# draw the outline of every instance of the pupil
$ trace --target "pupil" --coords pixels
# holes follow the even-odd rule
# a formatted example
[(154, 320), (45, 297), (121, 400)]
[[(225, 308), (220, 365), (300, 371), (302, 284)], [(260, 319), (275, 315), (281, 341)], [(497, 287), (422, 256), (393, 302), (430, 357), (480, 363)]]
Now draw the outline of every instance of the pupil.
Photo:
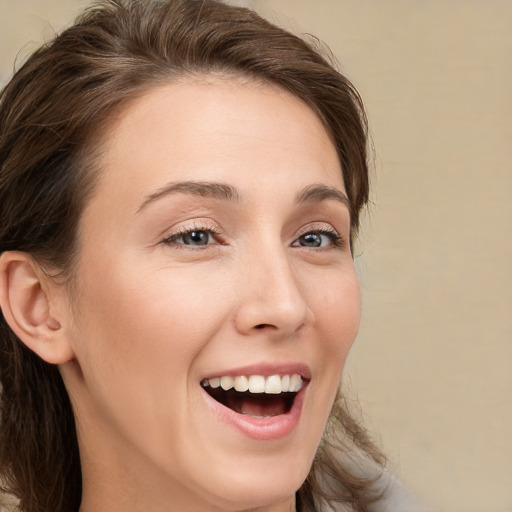
[(185, 243), (188, 243), (194, 245), (205, 245), (208, 243), (209, 235), (206, 231), (191, 231), (185, 238)]
[(317, 247), (321, 246), (321, 238), (318, 234), (310, 233), (308, 234), (307, 234), (302, 237), (303, 245), (306, 246), (313, 247)]

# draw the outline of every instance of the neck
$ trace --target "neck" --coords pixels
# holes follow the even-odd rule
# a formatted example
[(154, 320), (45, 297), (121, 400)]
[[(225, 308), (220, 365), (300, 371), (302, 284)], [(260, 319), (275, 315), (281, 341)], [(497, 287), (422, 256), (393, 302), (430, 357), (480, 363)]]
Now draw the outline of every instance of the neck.
[[(295, 498), (291, 497), (281, 502), (266, 506), (229, 512), (296, 512)], [(120, 510), (118, 502), (110, 507), (100, 500), (83, 498), (81, 506), (78, 512), (96, 512), (100, 510), (103, 512), (116, 512)], [(123, 504), (123, 511), (138, 512), (146, 511), (147, 503), (144, 504), (140, 503), (140, 507), (132, 503), (128, 509)], [(221, 509), (216, 507), (210, 508), (206, 506), (200, 509), (204, 512), (228, 512), (226, 509)], [(187, 512), (194, 512), (199, 509), (196, 508), (179, 508), (180, 511)], [(173, 511), (176, 510), (174, 502), (172, 503)], [(164, 511), (169, 512), (169, 507), (167, 506)]]

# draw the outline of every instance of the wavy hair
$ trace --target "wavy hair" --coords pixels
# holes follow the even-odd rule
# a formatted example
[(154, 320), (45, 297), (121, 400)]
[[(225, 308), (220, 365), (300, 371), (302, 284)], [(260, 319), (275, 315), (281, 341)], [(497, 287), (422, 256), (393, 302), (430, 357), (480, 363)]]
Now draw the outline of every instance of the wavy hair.
[[(368, 200), (367, 127), (363, 105), (355, 88), (315, 46), (269, 22), (248, 9), (226, 5), (215, 0), (101, 0), (85, 11), (72, 26), (35, 52), (16, 73), (0, 94), (0, 252), (15, 250), (32, 254), (39, 262), (59, 268), (63, 275), (71, 275), (77, 248), (76, 235), (81, 213), (94, 188), (99, 169), (94, 166), (101, 131), (123, 105), (158, 85), (183, 78), (216, 73), (246, 77), (274, 85), (298, 97), (316, 112), (334, 141), (339, 157), (350, 205), (352, 236), (358, 229), (360, 211)], [(21, 512), (77, 512), (81, 498), (81, 469), (76, 430), (71, 403), (57, 367), (43, 362), (16, 337), (1, 315), (0, 320), (0, 482), (5, 492), (17, 498)], [(297, 504), (303, 512), (341, 505), (349, 510), (363, 512), (379, 497), (374, 485), (385, 460), (358, 422), (352, 419), (342, 398), (338, 398), (308, 478), (297, 493)], [(376, 471), (366, 476), (356, 469), (359, 460), (373, 460)]]

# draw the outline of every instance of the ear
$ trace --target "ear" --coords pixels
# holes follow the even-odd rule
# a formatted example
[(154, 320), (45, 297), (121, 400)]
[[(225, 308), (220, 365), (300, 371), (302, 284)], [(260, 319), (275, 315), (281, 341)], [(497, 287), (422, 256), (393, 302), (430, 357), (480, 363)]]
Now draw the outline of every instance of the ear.
[(69, 361), (73, 358), (73, 352), (65, 333), (60, 316), (64, 314), (59, 312), (57, 305), (65, 292), (63, 285), (59, 285), (44, 273), (38, 263), (27, 253), (16, 251), (7, 251), (0, 256), (0, 306), (5, 319), (18, 338), (30, 349), (45, 361), (52, 364), (62, 364)]

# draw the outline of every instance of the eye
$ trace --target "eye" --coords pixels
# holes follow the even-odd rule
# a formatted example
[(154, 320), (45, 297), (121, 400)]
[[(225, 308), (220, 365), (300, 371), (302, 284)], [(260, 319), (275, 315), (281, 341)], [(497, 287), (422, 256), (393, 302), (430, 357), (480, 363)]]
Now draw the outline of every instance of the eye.
[(317, 230), (310, 231), (299, 236), (299, 238), (292, 243), (292, 246), (297, 247), (303, 247), (315, 249), (316, 248), (323, 248), (331, 246), (335, 246), (339, 247), (343, 245), (343, 240), (334, 230), (324, 229), (315, 229)]
[(170, 236), (163, 240), (163, 243), (168, 244), (179, 244), (196, 247), (206, 246), (213, 243), (216, 243), (215, 234), (211, 229), (198, 229), (194, 228), (185, 231), (181, 231)]

